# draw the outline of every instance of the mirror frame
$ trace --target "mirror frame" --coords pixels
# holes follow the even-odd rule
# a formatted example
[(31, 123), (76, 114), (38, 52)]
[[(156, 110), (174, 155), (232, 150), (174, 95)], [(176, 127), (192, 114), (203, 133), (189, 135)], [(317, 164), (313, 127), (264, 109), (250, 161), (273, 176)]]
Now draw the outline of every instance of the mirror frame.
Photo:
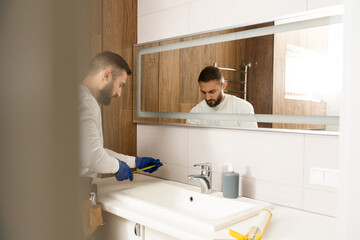
[[(141, 110), (141, 57), (146, 54), (156, 53), (161, 52), (205, 45), (244, 39), (251, 38), (280, 33), (335, 24), (343, 23), (343, 15), (338, 13), (334, 15), (323, 16), (315, 18), (293, 22), (283, 23), (276, 25), (247, 30), (196, 39), (150, 47), (138, 49), (134, 48), (134, 58), (136, 69), (136, 97), (135, 101), (136, 107), (136, 116), (142, 118), (158, 118), (181, 119), (201, 119), (224, 120), (253, 121), (267, 123), (283, 123), (306, 124), (314, 124), (339, 125), (339, 116), (325, 116), (303, 115), (284, 115), (262, 114), (253, 114), (255, 115), (243, 114), (191, 113), (187, 112), (147, 112)], [(134, 45), (137, 47), (148, 43)]]

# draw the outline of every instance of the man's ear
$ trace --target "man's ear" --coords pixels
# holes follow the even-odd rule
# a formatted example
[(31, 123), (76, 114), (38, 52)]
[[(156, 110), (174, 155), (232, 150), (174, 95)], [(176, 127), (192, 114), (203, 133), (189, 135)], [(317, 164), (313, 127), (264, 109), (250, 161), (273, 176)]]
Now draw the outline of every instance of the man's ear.
[(222, 85), (222, 90), (225, 90), (226, 86), (227, 86), (228, 82), (224, 82)]
[(107, 69), (104, 69), (102, 76), (102, 80), (106, 83), (107, 83), (111, 80), (112, 76), (112, 72), (110, 68), (105, 68)]

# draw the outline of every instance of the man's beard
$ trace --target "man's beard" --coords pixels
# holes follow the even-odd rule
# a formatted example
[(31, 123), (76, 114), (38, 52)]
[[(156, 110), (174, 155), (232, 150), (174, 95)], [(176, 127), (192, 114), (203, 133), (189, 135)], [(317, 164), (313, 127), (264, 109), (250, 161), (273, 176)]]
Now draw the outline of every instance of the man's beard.
[(205, 100), (208, 106), (211, 107), (215, 107), (220, 104), (221, 101), (223, 97), (223, 93), (221, 92), (218, 97), (218, 98), (214, 100), (215, 99)]
[(111, 103), (112, 95), (112, 85), (110, 83), (112, 82), (109, 82), (104, 88), (100, 90), (99, 95), (98, 102), (103, 105), (107, 106)]

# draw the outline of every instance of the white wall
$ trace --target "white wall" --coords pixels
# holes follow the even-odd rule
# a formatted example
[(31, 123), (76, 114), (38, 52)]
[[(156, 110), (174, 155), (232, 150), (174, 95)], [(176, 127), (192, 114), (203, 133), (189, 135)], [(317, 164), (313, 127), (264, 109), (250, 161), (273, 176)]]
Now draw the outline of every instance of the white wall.
[(238, 26), (242, 26), (262, 22), (274, 20), (276, 18), (332, 6), (342, 3), (342, 0), (273, 0), (269, 1), (265, 0), (222, 0), (224, 1), (213, 0), (138, 0), (138, 43), (143, 43), (197, 33)]
[(360, 70), (358, 62), (358, 58), (360, 54), (360, 47), (359, 43), (360, 39), (360, 1), (356, 0), (345, 0), (344, 37), (344, 75), (341, 114), (340, 130), (341, 134), (340, 143), (340, 168), (341, 176), (339, 210), (340, 229), (338, 239), (358, 239), (360, 234), (360, 230), (358, 222), (358, 217), (360, 214), (360, 194), (359, 190), (360, 176), (360, 150), (359, 146), (360, 126), (360, 93), (359, 95), (360, 83), (359, 78), (360, 74)]
[(199, 169), (193, 167), (194, 163), (211, 162), (213, 171), (213, 189), (221, 191), (221, 175), (223, 163), (231, 162), (236, 170), (241, 176), (240, 195), (277, 204), (306, 210), (332, 216), (336, 215), (337, 201), (337, 188), (315, 185), (310, 182), (310, 171), (311, 167), (338, 170), (338, 135), (312, 134), (251, 130), (203, 128), (163, 125), (138, 124), (137, 133), (137, 155), (142, 156), (149, 156), (159, 158), (165, 165), (152, 175), (159, 177), (184, 183), (197, 185), (196, 181), (188, 180), (187, 175), (200, 173)]

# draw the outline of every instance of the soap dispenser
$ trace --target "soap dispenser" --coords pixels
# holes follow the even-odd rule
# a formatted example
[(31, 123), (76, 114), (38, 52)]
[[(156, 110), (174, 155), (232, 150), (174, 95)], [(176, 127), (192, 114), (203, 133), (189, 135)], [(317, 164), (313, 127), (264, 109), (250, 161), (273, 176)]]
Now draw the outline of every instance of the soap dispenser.
[(233, 167), (231, 163), (227, 163), (223, 165), (227, 168), (226, 169), (222, 175), (222, 184), (223, 196), (226, 198), (237, 198), (239, 194), (239, 173), (234, 172), (234, 171)]

